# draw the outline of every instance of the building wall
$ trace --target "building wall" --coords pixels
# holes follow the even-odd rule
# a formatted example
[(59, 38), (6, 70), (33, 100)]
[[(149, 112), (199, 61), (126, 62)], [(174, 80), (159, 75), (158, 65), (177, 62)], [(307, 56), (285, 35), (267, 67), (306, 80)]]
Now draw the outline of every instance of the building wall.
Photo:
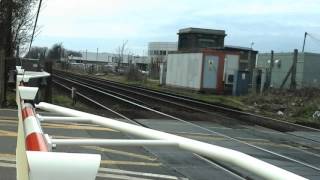
[(149, 76), (150, 78), (159, 79), (160, 77), (160, 64), (168, 62), (167, 61), (169, 52), (176, 51), (177, 51), (177, 43), (175, 42), (150, 42), (148, 45), (148, 59), (150, 63), (149, 66)]
[(191, 89), (200, 90), (201, 86), (202, 63), (203, 53), (180, 53), (178, 54), (169, 54), (168, 57), (167, 67), (166, 82), (167, 85), (171, 86), (187, 88)]
[[(293, 61), (293, 52), (291, 53), (274, 53), (274, 65), (272, 69), (271, 84), (272, 87), (276, 88), (280, 88), (281, 85), (292, 65)], [(266, 73), (270, 66), (271, 53), (264, 53), (258, 55), (257, 66), (257, 68), (260, 68), (264, 72), (263, 75), (266, 76), (267, 73)], [(296, 78), (297, 88), (301, 88), (302, 86), (304, 67), (304, 58), (303, 54), (299, 54), (298, 57), (297, 65)], [(290, 75), (287, 80), (286, 85), (285, 83), (284, 88), (289, 88), (291, 81), (291, 75)], [(262, 87), (267, 79), (264, 77), (262, 83)]]
[[(119, 55), (118, 54), (108, 53), (103, 52), (96, 54), (98, 53), (90, 52), (82, 52), (82, 57), (77, 57), (69, 56), (68, 59), (64, 59), (63, 61), (69, 60), (68, 61), (71, 63), (80, 63), (99, 64), (113, 64), (117, 63), (117, 60)], [(122, 64), (126, 64), (130, 63), (137, 64), (149, 64), (149, 59), (145, 56), (138, 56), (128, 55), (124, 55), (123, 58)]]
[(179, 34), (179, 40), (178, 49), (179, 51), (192, 50), (200, 50), (204, 48), (223, 48), (224, 46), (224, 35), (213, 35), (209, 34), (191, 33), (187, 33), (183, 34)]
[(303, 82), (302, 86), (305, 87), (320, 87), (320, 54), (310, 53), (304, 53), (304, 57), (305, 61), (304, 70)]
[(150, 42), (148, 45), (148, 55), (150, 63), (152, 61), (166, 62), (167, 58), (167, 55), (172, 51), (177, 51), (177, 46), (178, 46), (176, 42)]

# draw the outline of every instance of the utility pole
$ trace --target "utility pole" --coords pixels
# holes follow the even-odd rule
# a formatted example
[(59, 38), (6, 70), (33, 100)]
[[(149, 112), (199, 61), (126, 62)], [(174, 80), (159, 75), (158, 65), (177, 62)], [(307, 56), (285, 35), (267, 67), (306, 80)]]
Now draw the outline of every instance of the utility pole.
[(296, 49), (294, 49), (293, 63), (292, 68), (291, 80), (290, 89), (295, 90), (296, 88), (296, 74), (297, 64), (298, 54), (298, 50)]
[(85, 56), (87, 62), (88, 59), (87, 58), (87, 50), (86, 48), (85, 54), (86, 58)]
[(274, 52), (275, 51), (271, 50), (271, 54), (270, 61), (269, 70), (267, 74), (267, 82), (266, 89), (269, 89), (271, 85), (272, 77), (272, 71), (274, 64)]
[(249, 69), (250, 77), (249, 82), (251, 83), (250, 86), (251, 89), (255, 87), (252, 86), (256, 86), (253, 84), (256, 84), (252, 82), (253, 80), (253, 70), (255, 65), (252, 61), (252, 53), (253, 49), (252, 48), (254, 44), (254, 42), (251, 42), (250, 47), (250, 49), (248, 55), (248, 59)]
[(298, 54), (298, 50), (296, 49), (294, 50), (293, 63), (286, 75), (280, 87), (280, 89), (284, 89), (283, 88), (286, 82), (289, 77), (290, 73), (291, 75), (291, 80), (290, 89), (296, 89), (296, 69)]
[(34, 34), (36, 29), (39, 13), (41, 8), (42, 0), (40, 0), (39, 3), (39, 4), (38, 8), (35, 22), (32, 35), (31, 38), (31, 39), (28, 52), (30, 51), (32, 44), (34, 36)]
[(309, 33), (305, 32), (304, 37), (303, 45), (302, 49), (302, 53), (304, 53), (305, 46), (306, 38), (308, 34)]
[(96, 61), (98, 61), (98, 56), (99, 48), (97, 48), (96, 57)]

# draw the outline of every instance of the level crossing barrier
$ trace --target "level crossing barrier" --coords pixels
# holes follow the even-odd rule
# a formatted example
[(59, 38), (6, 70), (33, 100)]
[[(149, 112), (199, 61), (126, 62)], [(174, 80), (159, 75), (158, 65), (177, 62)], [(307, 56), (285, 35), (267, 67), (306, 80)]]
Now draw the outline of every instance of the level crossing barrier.
[[(50, 75), (44, 72), (25, 72), (21, 67), (17, 67), (17, 99), (19, 122), (17, 144), (17, 180), (58, 180), (65, 179), (92, 180), (96, 177), (101, 160), (101, 156), (97, 154), (73, 153), (52, 152), (53, 147), (60, 146), (101, 145), (108, 146), (174, 146), (183, 150), (186, 150), (213, 160), (230, 164), (252, 173), (264, 179), (289, 180), (301, 180), (305, 178), (260, 160), (238, 151), (194, 140), (140, 126), (127, 123), (116, 120), (79, 111), (59, 106), (43, 102), (36, 104), (33, 103), (39, 88), (33, 87), (26, 87), (21, 84), (33, 78), (42, 78)], [(52, 138), (48, 135), (43, 133), (41, 126), (41, 122), (55, 122), (92, 123), (137, 136), (143, 138), (138, 140), (126, 139), (58, 139)], [(53, 116), (44, 116), (36, 113), (35, 108), (64, 115), (59, 117)]]

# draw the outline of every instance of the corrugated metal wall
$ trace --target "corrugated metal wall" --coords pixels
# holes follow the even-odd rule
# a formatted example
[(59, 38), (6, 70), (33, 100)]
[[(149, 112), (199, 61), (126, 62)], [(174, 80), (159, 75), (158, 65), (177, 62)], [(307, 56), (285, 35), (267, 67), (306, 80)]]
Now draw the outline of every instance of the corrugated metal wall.
[(187, 88), (198, 90), (200, 90), (201, 84), (201, 80), (202, 62), (203, 54), (201, 53), (187, 53), (183, 54), (168, 54), (167, 71), (166, 84), (170, 86), (182, 87)]
[[(293, 53), (275, 53), (274, 56), (274, 65), (272, 69), (272, 71), (271, 86), (275, 88), (280, 88), (281, 85), (292, 65), (293, 61)], [(298, 57), (296, 76), (296, 78), (297, 88), (301, 88), (302, 84), (304, 68), (304, 56), (301, 54), (299, 54)], [(270, 67), (270, 61), (271, 57), (270, 53), (266, 53), (264, 54), (260, 54), (258, 55), (257, 68), (261, 68), (264, 71)], [(289, 88), (290, 84), (290, 80), (291, 76), (290, 75), (284, 87), (285, 88)], [(265, 83), (265, 79), (262, 83), (263, 84)]]
[(320, 87), (320, 54), (308, 53), (304, 53), (305, 62), (304, 69), (303, 83), (302, 86), (305, 87)]

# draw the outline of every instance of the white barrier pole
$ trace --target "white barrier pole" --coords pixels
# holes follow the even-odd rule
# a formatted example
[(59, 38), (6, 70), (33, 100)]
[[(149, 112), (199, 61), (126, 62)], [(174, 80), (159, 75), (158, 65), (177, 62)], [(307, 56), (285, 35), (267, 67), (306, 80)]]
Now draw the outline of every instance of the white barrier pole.
[(174, 142), (175, 141), (161, 140), (134, 140), (128, 139), (130, 140), (116, 139), (50, 139), (50, 143), (52, 143), (54, 145), (92, 145), (97, 146), (95, 145), (114, 146), (178, 146), (178, 143)]
[(123, 132), (150, 139), (165, 140), (176, 142), (179, 146), (181, 148), (195, 153), (212, 159), (218, 161), (222, 161), (241, 168), (258, 176), (265, 179), (290, 180), (294, 179), (297, 180), (307, 179), (300, 176), (275, 166), (238, 151), (233, 150), (213, 145), (167, 133), (143, 127), (126, 123), (108, 118), (103, 117), (75, 110), (42, 102), (35, 107), (48, 111), (55, 112), (70, 116), (77, 116), (83, 118), (91, 119), (91, 123), (98, 124), (104, 126)]

